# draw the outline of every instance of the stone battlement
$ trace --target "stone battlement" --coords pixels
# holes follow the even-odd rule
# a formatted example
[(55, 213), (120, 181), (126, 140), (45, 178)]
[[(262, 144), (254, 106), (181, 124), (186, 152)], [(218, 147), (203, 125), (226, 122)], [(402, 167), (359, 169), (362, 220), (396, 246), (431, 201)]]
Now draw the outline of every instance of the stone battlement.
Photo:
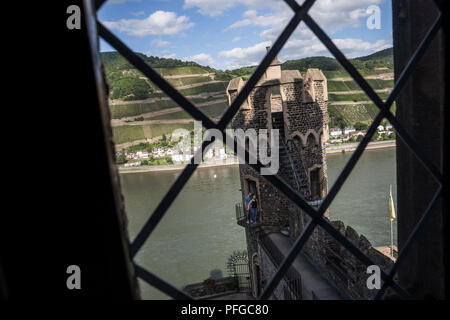
[[(320, 203), (328, 191), (328, 184), (325, 143), (329, 139), (328, 130), (329, 118), (327, 108), (328, 100), (327, 79), (320, 69), (308, 69), (303, 78), (298, 70), (281, 70), (281, 65), (277, 59), (270, 66), (238, 110), (232, 121), (232, 129), (253, 129), (257, 132), (266, 129), (278, 129), (280, 134), (280, 167), (277, 175), (311, 203)], [(276, 268), (264, 252), (261, 237), (268, 232), (289, 234), (290, 239), (295, 239), (301, 234), (310, 218), (247, 164), (239, 164), (242, 195), (242, 201), (250, 191), (256, 195), (258, 202), (257, 228), (241, 224), (245, 228), (254, 297), (259, 294), (264, 283), (268, 281)], [(317, 226), (302, 250), (305, 256), (333, 286), (338, 287), (342, 297), (349, 297), (353, 299), (369, 299), (373, 293), (366, 287), (367, 274), (366, 267), (324, 230)], [(343, 235), (384, 270), (388, 271), (392, 265), (392, 259), (373, 247), (365, 237), (340, 221), (329, 222)], [(230, 106), (245, 84), (242, 78), (233, 78), (226, 89)], [(276, 289), (278, 299), (292, 299), (292, 292), (283, 297), (284, 290)], [(311, 297), (317, 299), (322, 295), (301, 294), (305, 298)], [(328, 220), (328, 210), (324, 215)]]
[[(340, 288), (346, 295), (352, 299), (369, 299), (373, 298), (374, 292), (368, 289), (366, 283), (368, 276), (366, 272), (367, 266), (358, 259), (322, 228), (317, 227), (305, 245), (303, 251), (327, 276), (332, 282)], [(388, 273), (394, 262), (392, 258), (382, 252), (377, 248), (373, 247), (369, 240), (363, 235), (358, 234), (351, 226), (347, 226), (341, 221), (331, 221), (329, 223), (384, 271)], [(299, 236), (303, 229), (299, 227), (292, 235), (293, 239)]]

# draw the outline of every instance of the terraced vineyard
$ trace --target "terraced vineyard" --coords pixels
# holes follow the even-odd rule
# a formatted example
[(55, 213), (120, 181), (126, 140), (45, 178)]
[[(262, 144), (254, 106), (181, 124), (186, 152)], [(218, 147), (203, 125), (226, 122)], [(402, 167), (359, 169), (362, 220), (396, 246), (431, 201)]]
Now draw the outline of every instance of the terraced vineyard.
[[(131, 143), (171, 134), (177, 128), (193, 129), (192, 117), (169, 98), (155, 85), (147, 79), (116, 53), (102, 53), (108, 82), (110, 86), (110, 97), (116, 99), (110, 101), (110, 106), (115, 143), (119, 145), (125, 143)], [(170, 83), (211, 118), (218, 118), (228, 106), (225, 90), (232, 77), (240, 76), (245, 80), (253, 73), (254, 67), (246, 67), (234, 70), (221, 71), (199, 65), (193, 62), (185, 62), (180, 60), (151, 57), (138, 54)], [(330, 127), (348, 126), (360, 122), (369, 124), (376, 115), (378, 110), (360, 88), (333, 58), (313, 57), (287, 61), (282, 65), (282, 69), (298, 69), (303, 75), (308, 68), (320, 68), (327, 77), (329, 103)], [(392, 62), (392, 49), (387, 49), (366, 57), (352, 59), (351, 61), (381, 98), (385, 100), (394, 84)]]
[(330, 116), (339, 117), (346, 119), (350, 125), (359, 122), (365, 123), (369, 124), (374, 117), (376, 116), (376, 112), (377, 108), (372, 104), (365, 105), (363, 104), (357, 104), (353, 105), (329, 105), (329, 110)]
[(174, 78), (167, 79), (169, 83), (170, 83), (174, 86), (178, 86), (176, 87), (190, 85), (194, 84), (207, 82), (212, 81), (211, 77), (207, 76), (198, 76), (196, 77)]
[(160, 137), (164, 135), (167, 135), (177, 129), (182, 128), (186, 129), (190, 131), (193, 130), (193, 123), (176, 123), (174, 124), (160, 124), (144, 125), (140, 126), (128, 125), (113, 127), (113, 132), (115, 143), (119, 145), (124, 143), (137, 141), (141, 141), (145, 139), (150, 139)]
[[(217, 103), (205, 106), (199, 107), (199, 109), (211, 118), (215, 118), (216, 119), (220, 117), (228, 106), (228, 104), (222, 101)], [(175, 112), (146, 118), (143, 120), (164, 120), (185, 119), (191, 119), (192, 117), (185, 111), (177, 111)]]
[[(328, 92), (347, 91), (361, 90), (357, 83), (352, 80), (327, 80), (328, 88)], [(389, 88), (393, 88), (394, 84), (394, 80), (371, 79), (366, 79), (368, 83), (372, 86), (373, 89), (377, 90)]]
[(151, 112), (155, 112), (163, 109), (167, 109), (177, 107), (177, 104), (171, 100), (158, 100), (158, 101), (147, 103), (118, 104), (110, 104), (111, 117), (114, 119), (118, 119), (126, 117), (137, 116), (146, 113)]
[(203, 67), (199, 65), (195, 66), (179, 66), (175, 67), (155, 68), (155, 69), (159, 74), (165, 77), (168, 76), (184, 75), (209, 73), (209, 71)]

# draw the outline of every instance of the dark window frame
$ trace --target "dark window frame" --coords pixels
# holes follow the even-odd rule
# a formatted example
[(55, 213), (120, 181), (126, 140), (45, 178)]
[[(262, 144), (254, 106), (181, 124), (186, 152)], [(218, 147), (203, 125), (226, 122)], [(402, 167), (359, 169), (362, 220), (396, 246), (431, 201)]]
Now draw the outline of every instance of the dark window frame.
[[(324, 219), (324, 214), (352, 171), (384, 117), (391, 123), (398, 135), (439, 184), (438, 189), (412, 232), (389, 273), (381, 271), (383, 285), (373, 299), (381, 299), (387, 288), (391, 287), (401, 298), (411, 298), (410, 294), (402, 288), (393, 280), (398, 268), (424, 224), (441, 195), (443, 186), (443, 174), (432, 163), (411, 136), (406, 132), (389, 109), (403, 88), (417, 64), (442, 26), (442, 13), (440, 13), (398, 78), (392, 91), (384, 103), (373, 89), (315, 21), (307, 13), (316, 0), (305, 0), (301, 6), (294, 0), (284, 0), (293, 11), (294, 15), (232, 103), (218, 122), (214, 122), (190, 102), (97, 20), (97, 33), (132, 64), (195, 119), (201, 121), (207, 129), (218, 129), (226, 136), (225, 129), (280, 50), (302, 20), (339, 62), (377, 107), (379, 111), (362, 140), (318, 209), (312, 207), (286, 183), (276, 176), (262, 176), (302, 210), (312, 217), (271, 279), (264, 287), (260, 299), (268, 299), (293, 262), (316, 227), (320, 226), (363, 263), (367, 265), (376, 264)], [(193, 158), (163, 198), (131, 245), (133, 258), (144, 244), (197, 167)], [(148, 283), (175, 299), (192, 299), (188, 295), (134, 262), (136, 275)], [(248, 164), (258, 172), (263, 166), (259, 161), (255, 164)], [(102, 6), (105, 0), (95, 0), (95, 6), (97, 10)], [(205, 149), (212, 141), (203, 141), (202, 147), (198, 152)], [(440, 11), (439, 3), (433, 2)], [(235, 143), (233, 152), (237, 151)], [(249, 156), (246, 150), (246, 159)]]

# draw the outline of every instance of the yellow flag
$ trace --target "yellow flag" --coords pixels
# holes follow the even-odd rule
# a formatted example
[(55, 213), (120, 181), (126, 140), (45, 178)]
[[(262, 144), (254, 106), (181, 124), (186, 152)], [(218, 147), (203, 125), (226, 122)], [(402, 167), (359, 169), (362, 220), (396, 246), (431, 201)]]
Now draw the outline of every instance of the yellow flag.
[(396, 219), (395, 209), (394, 207), (394, 203), (392, 195), (392, 186), (390, 186), (389, 208), (390, 210), (390, 220), (392, 221)]

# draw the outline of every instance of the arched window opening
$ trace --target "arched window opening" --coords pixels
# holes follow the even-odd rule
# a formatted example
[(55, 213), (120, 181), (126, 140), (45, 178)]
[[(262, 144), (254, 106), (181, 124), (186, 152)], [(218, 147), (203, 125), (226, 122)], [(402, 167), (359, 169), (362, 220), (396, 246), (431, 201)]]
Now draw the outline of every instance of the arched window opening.
[(322, 191), (321, 171), (321, 168), (316, 168), (310, 171), (310, 173), (311, 197), (315, 200), (321, 199), (322, 194), (321, 189)]
[(254, 296), (258, 298), (261, 292), (260, 283), (260, 268), (257, 254), (256, 253), (253, 257), (252, 262), (253, 286)]
[(293, 140), (299, 150), (302, 150), (300, 149), (303, 145), (301, 139), (299, 136), (295, 135), (293, 138)]
[(307, 138), (307, 145), (311, 146), (313, 145), (317, 145), (317, 143), (316, 138), (315, 138), (313, 133), (310, 133)]

